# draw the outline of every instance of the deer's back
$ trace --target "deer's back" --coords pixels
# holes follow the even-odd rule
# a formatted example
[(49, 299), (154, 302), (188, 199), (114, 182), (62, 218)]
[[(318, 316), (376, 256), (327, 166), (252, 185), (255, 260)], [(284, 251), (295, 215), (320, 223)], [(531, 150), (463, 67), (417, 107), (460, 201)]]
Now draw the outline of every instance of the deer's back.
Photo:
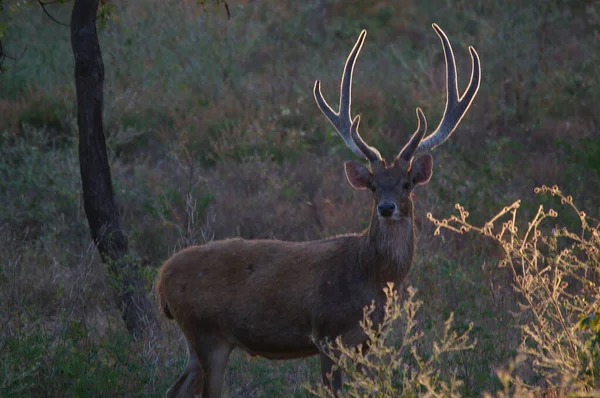
[(253, 240), (233, 239), (212, 242), (202, 246), (191, 247), (174, 255), (161, 267), (159, 284), (170, 311), (179, 323), (199, 323), (193, 327), (212, 327), (229, 333), (231, 339), (248, 351), (265, 356), (271, 353), (294, 350), (308, 354), (314, 348), (311, 338), (313, 329), (328, 330), (327, 334), (334, 334), (348, 325), (356, 325), (362, 314), (362, 307), (370, 302), (374, 289), (364, 289), (364, 276), (355, 264), (358, 255), (357, 236), (347, 235), (320, 241), (304, 242), (288, 242), (272, 240)]

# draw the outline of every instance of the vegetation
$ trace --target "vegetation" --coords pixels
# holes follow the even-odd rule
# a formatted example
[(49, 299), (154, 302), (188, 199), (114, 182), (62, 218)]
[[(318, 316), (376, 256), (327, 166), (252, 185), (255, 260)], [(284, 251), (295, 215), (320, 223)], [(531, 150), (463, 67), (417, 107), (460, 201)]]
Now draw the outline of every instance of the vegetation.
[[(364, 309), (364, 321), (360, 323), (368, 338), (364, 346), (354, 347), (345, 346), (339, 337), (324, 347), (338, 366), (343, 369), (348, 378), (345, 384), (342, 396), (359, 397), (367, 396), (384, 397), (410, 397), (424, 395), (435, 397), (460, 397), (462, 381), (456, 379), (454, 373), (443, 368), (447, 365), (442, 357), (449, 354), (474, 348), (474, 342), (469, 342), (469, 335), (473, 325), (459, 335), (451, 329), (453, 325), (453, 314), (444, 322), (439, 340), (433, 342), (431, 347), (423, 347), (421, 342), (426, 334), (418, 326), (416, 315), (423, 303), (415, 299), (416, 290), (412, 288), (407, 289), (407, 296), (401, 299), (391, 282), (384, 290), (387, 299), (384, 310), (384, 318), (382, 324), (374, 325), (371, 317), (375, 309), (374, 304)], [(315, 389), (308, 388), (314, 394), (321, 397), (333, 397), (331, 390), (320, 385)]]
[[(427, 1), (228, 1), (231, 19), (222, 8), (208, 13), (194, 1), (150, 1), (114, 3), (114, 15), (99, 31), (106, 71), (104, 121), (115, 193), (132, 252), (144, 264), (140, 271), (150, 287), (158, 265), (176, 249), (208, 240), (234, 236), (296, 240), (314, 239), (364, 228), (370, 209), (369, 196), (354, 192), (343, 179), (342, 161), (353, 158), (311, 98), (314, 80), (321, 79), (324, 92), (335, 92), (345, 55), (360, 29), (370, 32), (354, 80), (354, 109), (362, 114), (364, 137), (392, 155), (414, 130), (414, 108), (421, 105), (433, 125), (443, 109), (443, 57), (430, 23), (437, 22), (452, 39), (460, 72), (468, 70), (467, 44), (474, 44), (482, 60), (482, 87), (470, 111), (448, 143), (436, 153), (432, 182), (416, 193), (418, 237), (417, 260), (405, 286), (390, 290), (389, 321), (372, 341), (377, 365), (366, 379), (355, 365), (372, 359), (348, 351), (338, 364), (350, 370), (346, 394), (357, 396), (381, 388), (380, 396), (449, 395), (471, 396), (592, 395), (599, 387), (598, 349), (600, 253), (597, 198), (600, 193), (600, 79), (598, 43), (600, 5), (585, 0), (517, 2)], [(0, 75), (0, 396), (162, 396), (185, 362), (185, 344), (174, 324), (166, 321), (142, 339), (131, 340), (120, 317), (86, 223), (80, 193), (73, 67), (68, 28), (51, 22), (38, 7), (23, 7), (7, 15), (9, 1), (0, 15), (3, 51), (8, 55)], [(226, 385), (230, 397), (322, 395), (317, 359), (275, 362), (233, 354)], [(70, 2), (52, 8), (54, 17), (68, 22)], [(452, 212), (454, 203), (462, 203), (455, 218), (435, 218)], [(458, 75), (463, 86), (469, 76)]]
[[(600, 285), (600, 221), (593, 219), (574, 205), (572, 196), (565, 196), (556, 186), (535, 188), (536, 193), (547, 194), (560, 198), (560, 203), (573, 209), (580, 223), (579, 231), (573, 231), (559, 224), (547, 225), (559, 214), (553, 209), (545, 210), (541, 204), (532, 220), (525, 225), (517, 217), (520, 200), (504, 208), (495, 216), (479, 228), (467, 222), (468, 212), (460, 205), (455, 205), (460, 215), (441, 220), (428, 215), (437, 227), (434, 234), (439, 234), (442, 227), (459, 233), (477, 232), (499, 244), (505, 254), (497, 266), (509, 269), (508, 278), (518, 300), (518, 310), (514, 317), (521, 336), (517, 359), (520, 366), (508, 372), (501, 370), (499, 376), (506, 394), (513, 388), (521, 394), (527, 392), (541, 394), (572, 395), (583, 396), (600, 391)], [(523, 362), (530, 367), (538, 381), (534, 387), (520, 375), (513, 372), (522, 368)]]

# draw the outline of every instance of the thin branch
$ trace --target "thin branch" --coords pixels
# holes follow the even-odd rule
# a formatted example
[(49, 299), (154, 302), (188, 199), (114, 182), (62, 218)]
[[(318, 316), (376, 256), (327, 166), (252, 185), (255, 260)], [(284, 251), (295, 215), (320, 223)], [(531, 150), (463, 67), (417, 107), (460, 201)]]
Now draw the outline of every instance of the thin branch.
[(27, 47), (24, 47), (22, 52), (20, 56), (16, 57), (14, 57), (5, 52), (4, 51), (3, 47), (2, 40), (0, 40), (0, 74), (5, 72), (5, 70), (3, 67), (4, 62), (7, 60), (15, 61), (15, 63), (22, 59), (26, 50), (27, 50)]
[(49, 12), (46, 8), (47, 5), (51, 4), (55, 4), (58, 2), (54, 1), (44, 3), (43, 1), (39, 0), (37, 0), (39, 4), (42, 8), (44, 12), (51, 20), (60, 25), (67, 27), (71, 26), (69, 25), (59, 21), (52, 15)]
[(224, 0), (223, 3), (226, 10), (227, 16), (229, 21), (230, 18), (231, 20), (231, 15), (229, 7), (227, 1)]
[(2, 42), (0, 39), (0, 73), (3, 73), (4, 71), (4, 70), (2, 66), (7, 56), (6, 55), (4, 52)]

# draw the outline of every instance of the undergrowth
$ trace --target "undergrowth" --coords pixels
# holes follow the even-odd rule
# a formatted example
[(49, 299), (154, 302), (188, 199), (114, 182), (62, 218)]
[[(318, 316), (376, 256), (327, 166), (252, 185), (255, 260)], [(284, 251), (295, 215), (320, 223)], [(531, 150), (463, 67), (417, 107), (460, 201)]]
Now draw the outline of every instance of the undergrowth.
[[(524, 224), (517, 216), (520, 200), (506, 207), (481, 226), (472, 225), (468, 220), (469, 213), (461, 206), (457, 204), (458, 215), (439, 220), (428, 213), (429, 218), (436, 226), (435, 234), (439, 234), (441, 229), (447, 229), (460, 234), (474, 232), (494, 241), (503, 249), (505, 255), (497, 267), (509, 269), (512, 279), (511, 286), (520, 299), (515, 321), (521, 332), (520, 356), (516, 359), (509, 371), (503, 370), (498, 373), (507, 394), (512, 391), (533, 393), (584, 396), (597, 395), (600, 388), (600, 275), (600, 222), (577, 208), (571, 196), (566, 196), (556, 187), (542, 186), (534, 190), (538, 194), (547, 194), (560, 198), (560, 203), (575, 213), (581, 225), (576, 231), (565, 228), (553, 220), (558, 217), (558, 212), (552, 208), (546, 209), (541, 204), (532, 220)], [(516, 371), (524, 362), (533, 368), (534, 374), (525, 381)]]
[[(356, 347), (346, 346), (339, 336), (332, 342), (324, 344), (322, 349), (333, 359), (335, 369), (341, 369), (347, 377), (341, 392), (336, 396), (349, 397), (410, 397), (419, 396), (442, 397), (459, 397), (462, 384), (456, 377), (453, 369), (448, 369), (444, 356), (449, 356), (454, 352), (472, 349), (476, 343), (470, 336), (472, 325), (466, 330), (458, 332), (454, 329), (452, 314), (441, 326), (440, 336), (427, 347), (423, 343), (425, 334), (415, 316), (423, 303), (416, 298), (417, 291), (411, 287), (407, 287), (407, 297), (401, 299), (393, 284), (389, 283), (384, 290), (386, 301), (383, 310), (383, 320), (375, 325), (371, 317), (376, 310), (374, 303), (364, 308), (364, 316), (360, 324), (366, 336), (366, 342)], [(336, 397), (330, 388), (319, 385), (315, 388), (309, 387), (311, 393), (320, 397)]]

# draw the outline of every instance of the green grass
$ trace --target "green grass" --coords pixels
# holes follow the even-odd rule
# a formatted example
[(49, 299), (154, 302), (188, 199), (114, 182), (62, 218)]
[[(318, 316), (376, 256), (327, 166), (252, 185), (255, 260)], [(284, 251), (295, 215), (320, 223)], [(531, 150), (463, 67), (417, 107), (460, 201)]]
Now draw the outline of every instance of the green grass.
[[(478, 49), (482, 62), (482, 86), (471, 109), (450, 141), (434, 152), (434, 175), (429, 185), (416, 191), (418, 236), (417, 260), (408, 282), (417, 288), (424, 307), (418, 319), (432, 331), (453, 311), (458, 326), (475, 322), (471, 334), (479, 341), (475, 348), (447, 360), (465, 382), (463, 395), (476, 396), (499, 387), (494, 371), (514, 356), (518, 338), (510, 313), (516, 307), (515, 298), (494, 290), (509, 283), (505, 275), (490, 266), (499, 256), (492, 243), (471, 237), (435, 236), (424, 214), (449, 215), (457, 201), (472, 211), (474, 224), (520, 197), (525, 220), (536, 212), (533, 186), (557, 184), (588, 212), (597, 209), (600, 168), (598, 65), (597, 4), (581, 7), (579, 2), (443, 2), (439, 1), (347, 2), (335, 0), (318, 2), (231, 2), (232, 19), (228, 21), (222, 10), (207, 12), (195, 2), (147, 1), (142, 4), (117, 4), (117, 20), (99, 29), (106, 72), (104, 118), (115, 192), (133, 252), (146, 263), (148, 275), (178, 247), (213, 237), (275, 238), (294, 240), (314, 239), (365, 228), (371, 203), (368, 194), (352, 191), (343, 177), (343, 162), (353, 157), (316, 107), (312, 94), (314, 80), (321, 79), (324, 96), (334, 105), (338, 100), (338, 81), (347, 52), (362, 27), (370, 32), (354, 73), (353, 112), (362, 114), (361, 135), (388, 157), (395, 155), (415, 128), (414, 107), (422, 106), (433, 131), (444, 106), (443, 60), (439, 41), (430, 26), (435, 21), (445, 30), (454, 46), (462, 88), (469, 76), (468, 44)], [(36, 6), (13, 12), (2, 43), (9, 54), (22, 54), (16, 62), (8, 60), (0, 84), (0, 309), (0, 396), (55, 396), (118, 395), (119, 389), (133, 396), (161, 396), (183, 366), (185, 349), (173, 323), (151, 341), (129, 342), (109, 293), (102, 266), (94, 258), (92, 271), (82, 274), (81, 265), (88, 257), (89, 234), (81, 202), (74, 102), (73, 64), (68, 29), (50, 22)], [(307, 396), (303, 384), (319, 382), (318, 360), (271, 362), (235, 354), (230, 364), (228, 387), (231, 396)], [(68, 21), (70, 4), (53, 7), (56, 17)], [(87, 290), (68, 296), (84, 274)]]

